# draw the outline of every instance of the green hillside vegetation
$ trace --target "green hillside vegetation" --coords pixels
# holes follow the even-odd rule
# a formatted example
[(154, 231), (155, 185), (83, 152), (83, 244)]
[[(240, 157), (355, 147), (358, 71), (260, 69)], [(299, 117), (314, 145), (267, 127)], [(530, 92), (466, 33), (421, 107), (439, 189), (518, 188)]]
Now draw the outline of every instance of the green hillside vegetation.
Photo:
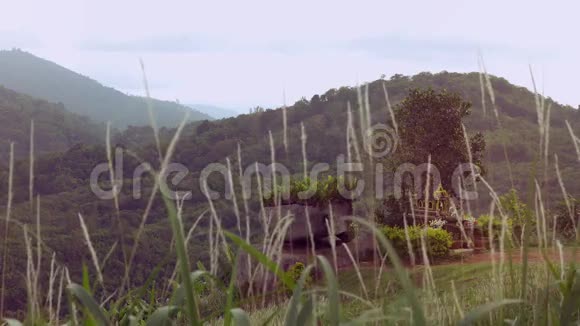
[[(224, 162), (228, 156), (237, 175), (237, 145), (241, 147), (242, 164), (244, 168), (256, 162), (270, 164), (269, 130), (273, 135), (276, 160), (284, 164), (295, 174), (302, 174), (301, 127), (303, 122), (308, 139), (306, 147), (309, 168), (319, 162), (334, 164), (338, 155), (346, 153), (347, 103), (352, 105), (354, 119), (358, 126), (357, 87), (342, 87), (297, 102), (287, 109), (288, 151), (283, 144), (283, 115), (281, 109), (269, 110), (216, 121), (195, 122), (187, 125), (177, 145), (173, 160), (186, 166), (191, 172), (176, 188), (193, 192), (191, 198), (185, 202), (182, 214), (186, 231), (207, 208), (207, 202), (199, 187), (199, 173), (209, 163)], [(153, 184), (149, 176), (143, 180), (144, 189), (140, 199), (133, 199), (132, 178), (134, 169), (142, 160), (158, 166), (157, 150), (149, 127), (133, 127), (116, 136), (113, 143), (131, 151), (123, 159), (124, 187), (119, 199), (120, 214), (117, 219), (113, 201), (99, 200), (88, 187), (91, 168), (106, 161), (105, 147), (101, 145), (79, 144), (62, 153), (55, 153), (39, 157), (36, 164), (35, 191), (40, 196), (44, 237), (47, 247), (55, 249), (58, 260), (70, 268), (72, 278), (78, 281), (81, 275), (81, 261), (91, 261), (86, 247), (69, 245), (83, 242), (77, 215), (79, 211), (85, 217), (99, 256), (103, 258), (116, 240), (121, 247), (131, 247)], [(534, 167), (538, 167), (537, 148), (539, 139), (534, 94), (524, 88), (515, 86), (501, 78), (491, 77), (502, 128), (497, 127), (490, 98), (486, 96), (486, 114), (483, 108), (478, 73), (463, 74), (442, 72), (437, 74), (423, 73), (411, 77), (396, 75), (388, 80), (378, 80), (368, 84), (368, 95), (371, 111), (371, 123), (388, 123), (389, 117), (382, 85), (387, 87), (392, 104), (396, 105), (415, 88), (447, 89), (473, 104), (471, 114), (464, 120), (470, 136), (482, 131), (487, 146), (482, 161), (486, 168), (486, 178), (499, 194), (507, 192), (512, 186), (503, 152), (503, 143), (507, 146), (514, 186), (522, 198), (528, 198)], [(545, 187), (547, 208), (555, 207), (562, 197), (554, 171), (553, 154), (559, 155), (559, 163), (568, 192), (575, 196), (580, 195), (580, 176), (574, 166), (576, 155), (564, 121), (569, 121), (576, 133), (580, 133), (580, 112), (547, 98), (546, 103), (552, 106), (550, 136), (550, 162)], [(173, 238), (162, 199), (158, 195), (154, 201), (133, 267), (132, 283), (141, 284), (157, 264), (163, 265), (159, 277), (167, 277), (174, 265), (164, 265)], [(34, 223), (34, 218), (29, 209), (27, 161), (20, 161), (15, 176), (15, 215), (21, 222)], [(199, 225), (189, 250), (193, 262), (208, 260), (207, 233), (208, 221), (206, 217)], [(110, 256), (105, 274), (112, 291), (120, 280), (123, 257), (119, 248)], [(215, 204), (224, 228), (235, 230), (236, 222), (231, 202), (219, 199)], [(25, 290), (23, 285), (10, 294), (16, 299), (10, 309), (21, 309), (25, 299)], [(474, 204), (476, 210), (483, 212), (489, 209), (488, 191), (480, 186), (481, 200)], [(0, 170), (0, 203), (5, 202), (7, 170)], [(174, 130), (168, 128), (160, 131), (164, 151)], [(25, 266), (25, 255), (13, 255), (13, 266)], [(217, 176), (210, 183), (214, 189), (223, 188), (224, 181)], [(14, 238), (11, 254), (24, 249)], [(252, 201), (249, 209), (255, 213), (259, 208), (258, 202)], [(258, 220), (254, 220), (252, 229), (260, 231)], [(12, 275), (11, 282), (19, 282), (20, 275)], [(176, 260), (173, 253), (168, 261)], [(446, 128), (435, 124), (433, 128)]]
[(29, 156), (31, 121), (34, 121), (35, 145), (35, 151), (37, 155), (65, 151), (76, 144), (95, 144), (102, 143), (104, 139), (104, 125), (98, 125), (92, 122), (86, 117), (67, 111), (62, 104), (55, 104), (18, 93), (0, 86), (0, 136), (0, 164), (7, 165), (10, 149), (10, 142), (14, 143), (15, 158), (21, 158)]
[[(61, 103), (70, 111), (89, 117), (95, 121), (102, 122), (111, 121), (116, 128), (124, 128), (131, 125), (135, 126), (150, 125), (147, 107), (147, 98), (127, 95), (110, 87), (103, 86), (98, 82), (56, 64), (20, 50), (12, 50), (10, 51), (0, 51), (0, 84), (10, 89), (52, 102)], [(154, 116), (159, 126), (175, 127), (183, 118), (186, 112), (189, 112), (191, 121), (208, 119), (212, 117), (174, 102), (153, 99)]]

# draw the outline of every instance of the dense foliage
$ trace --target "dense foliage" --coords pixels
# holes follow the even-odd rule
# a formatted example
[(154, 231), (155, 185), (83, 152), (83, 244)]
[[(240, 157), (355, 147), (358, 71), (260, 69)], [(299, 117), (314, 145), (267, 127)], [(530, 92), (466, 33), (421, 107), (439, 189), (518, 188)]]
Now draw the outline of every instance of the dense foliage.
[(264, 198), (264, 205), (269, 206), (275, 206), (276, 202), (274, 194), (280, 199), (280, 203), (284, 205), (295, 204), (326, 207), (331, 203), (350, 203), (355, 199), (353, 193), (350, 192), (356, 188), (357, 180), (348, 178), (331, 176), (330, 175), (320, 180), (313, 180), (309, 178), (294, 179), (290, 180), (289, 189), (279, 185), (276, 192), (272, 192)]
[[(423, 235), (427, 252), (430, 258), (444, 257), (448, 254), (452, 244), (452, 237), (449, 232), (440, 228), (417, 226), (409, 226), (407, 229), (395, 226), (383, 226), (381, 230), (387, 239), (390, 240), (399, 255), (403, 257), (408, 257), (411, 249), (415, 257), (422, 257), (422, 251), (421, 238)], [(409, 248), (409, 241), (411, 246), (412, 249)]]
[[(485, 141), (480, 131), (471, 136), (467, 145), (462, 126), (463, 121), (470, 113), (471, 103), (465, 101), (457, 94), (445, 91), (437, 92), (432, 89), (421, 90), (413, 89), (409, 94), (396, 108), (396, 120), (399, 127), (400, 149), (397, 154), (399, 163), (411, 163), (419, 165), (430, 161), (439, 171), (443, 187), (452, 191), (452, 175), (460, 163), (470, 163), (468, 145), (470, 149), (472, 162), (484, 171), (483, 158), (485, 147)], [(424, 189), (425, 185), (421, 184), (419, 189)]]
[(92, 123), (88, 118), (67, 111), (62, 104), (54, 104), (22, 94), (15, 92), (0, 86), (0, 134), (0, 165), (7, 165), (10, 149), (9, 143), (14, 143), (14, 154), (17, 159), (25, 157), (30, 153), (31, 122), (34, 121), (35, 154), (40, 155), (49, 153), (66, 151), (74, 145), (81, 143), (90, 144), (101, 143), (104, 139), (104, 126)]
[(513, 219), (508, 219), (504, 227), (500, 216), (481, 215), (476, 220), (476, 224), (486, 236), (489, 236), (490, 225), (491, 223), (491, 230), (493, 234), (494, 239), (499, 239), (500, 235), (501, 237), (502, 227), (503, 227), (505, 232), (507, 236), (511, 236), (512, 229), (513, 225)]

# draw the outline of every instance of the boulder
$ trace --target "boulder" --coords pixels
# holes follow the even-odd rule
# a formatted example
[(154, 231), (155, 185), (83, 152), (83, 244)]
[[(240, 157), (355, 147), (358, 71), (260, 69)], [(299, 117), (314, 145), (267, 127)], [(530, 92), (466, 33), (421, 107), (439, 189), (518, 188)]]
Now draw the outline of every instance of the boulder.
[[(280, 206), (281, 216), (292, 215), (293, 222), (288, 230), (285, 240), (286, 243), (302, 243), (306, 244), (310, 239), (310, 231), (316, 242), (328, 242), (329, 232), (327, 225), (327, 220), (330, 226), (330, 208), (327, 206), (309, 206), (297, 204), (285, 205)], [(347, 242), (352, 240), (348, 233), (350, 221), (352, 218), (352, 206), (349, 202), (332, 205), (332, 215), (334, 223), (334, 234), (340, 241)], [(266, 207), (266, 214), (277, 214), (277, 207)], [(310, 229), (308, 222), (310, 220)]]

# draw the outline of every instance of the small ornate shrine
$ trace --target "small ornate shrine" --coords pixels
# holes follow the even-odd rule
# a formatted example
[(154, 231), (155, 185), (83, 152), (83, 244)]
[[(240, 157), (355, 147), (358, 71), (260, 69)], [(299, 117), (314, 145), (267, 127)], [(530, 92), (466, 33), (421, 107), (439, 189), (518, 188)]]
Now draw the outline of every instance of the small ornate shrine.
[(451, 199), (449, 195), (440, 183), (438, 187), (433, 193), (433, 196), (428, 201), (423, 198), (417, 198), (417, 194), (413, 193), (414, 212), (416, 216), (423, 216), (427, 214), (428, 219), (448, 219), (452, 218), (451, 209)]

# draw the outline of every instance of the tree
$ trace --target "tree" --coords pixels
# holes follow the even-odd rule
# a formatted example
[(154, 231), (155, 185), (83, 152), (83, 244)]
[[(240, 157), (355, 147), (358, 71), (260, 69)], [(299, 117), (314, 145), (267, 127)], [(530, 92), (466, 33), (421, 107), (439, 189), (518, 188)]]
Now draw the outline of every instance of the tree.
[[(408, 95), (396, 108), (396, 118), (399, 130), (400, 145), (398, 151), (398, 163), (412, 163), (417, 165), (427, 163), (431, 154), (431, 162), (439, 170), (443, 187), (453, 195), (452, 178), (454, 172), (460, 163), (469, 163), (469, 154), (462, 126), (462, 120), (470, 114), (471, 103), (464, 101), (459, 95), (445, 91), (437, 92), (430, 88), (425, 90), (415, 89), (411, 90)], [(479, 166), (483, 174), (482, 157), (485, 147), (485, 141), (481, 133), (476, 133), (469, 138), (469, 143), (472, 155), (473, 163)]]

